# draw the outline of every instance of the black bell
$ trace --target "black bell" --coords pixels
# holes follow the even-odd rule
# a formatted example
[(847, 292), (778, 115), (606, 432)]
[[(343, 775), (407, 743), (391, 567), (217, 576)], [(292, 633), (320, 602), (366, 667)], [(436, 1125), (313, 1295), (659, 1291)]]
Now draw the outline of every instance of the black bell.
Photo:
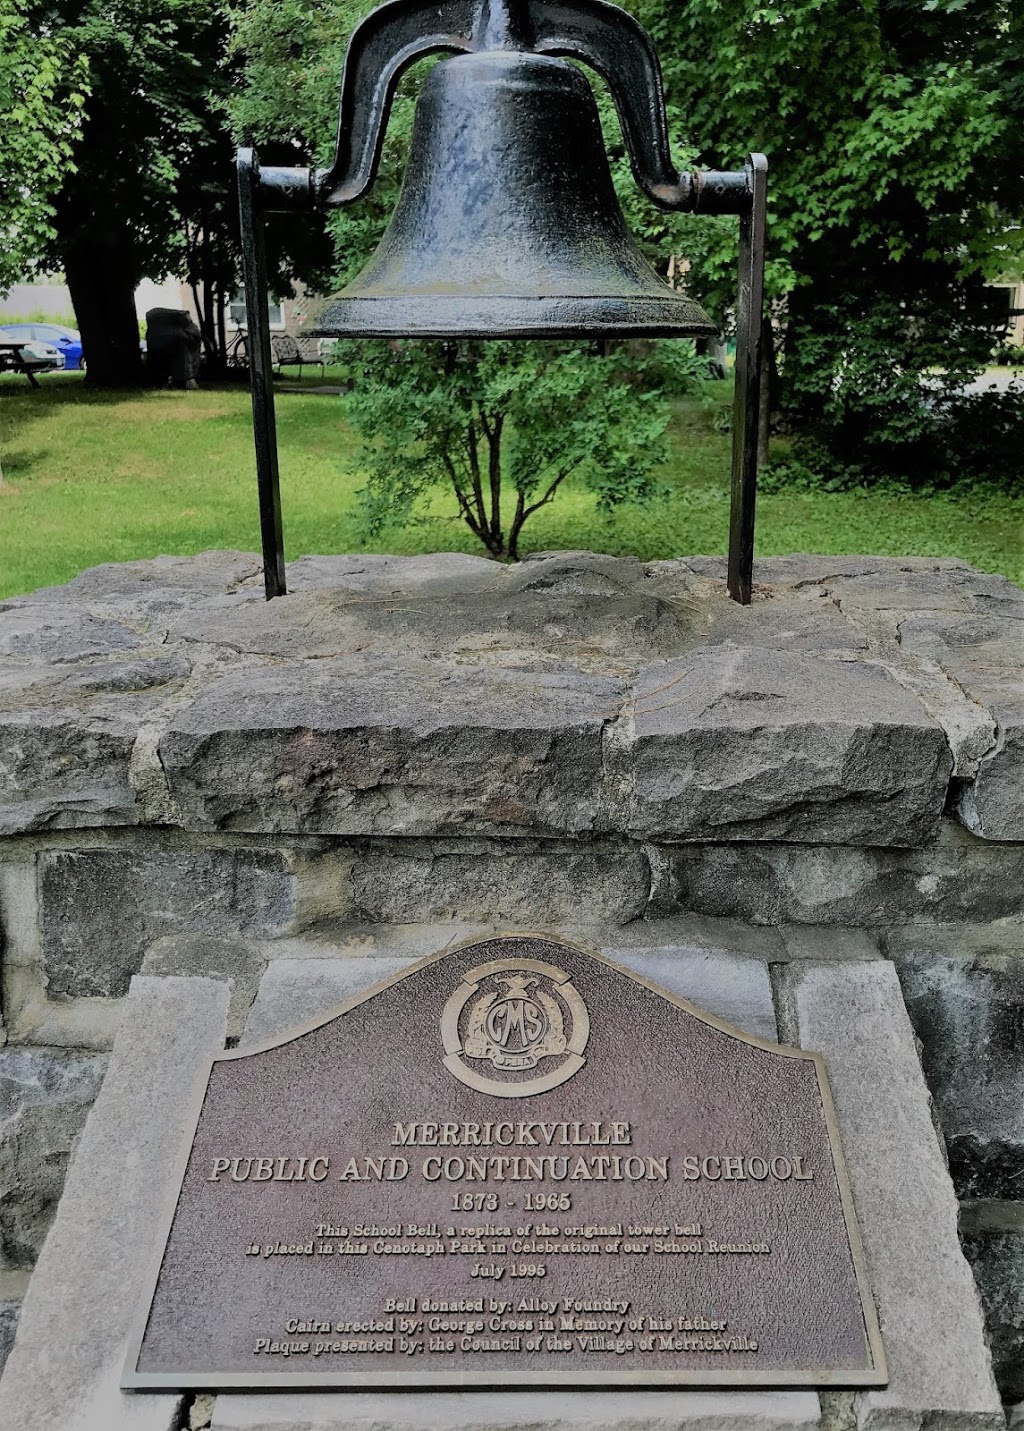
[(627, 229), (611, 180), (596, 103), (587, 79), (567, 62), (511, 48), (458, 55), (438, 63), (426, 80), (416, 110), (410, 158), (397, 207), (378, 249), (357, 279), (324, 306), (314, 331), (319, 337), (620, 338), (714, 334), (716, 326), (695, 301), (669, 288), (650, 267)]

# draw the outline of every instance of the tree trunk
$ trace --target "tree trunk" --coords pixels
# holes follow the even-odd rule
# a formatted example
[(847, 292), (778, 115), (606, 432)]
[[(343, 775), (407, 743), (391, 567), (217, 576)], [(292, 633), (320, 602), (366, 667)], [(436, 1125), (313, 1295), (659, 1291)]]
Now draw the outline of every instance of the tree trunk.
[(209, 235), (205, 227), (202, 233), (202, 271), (204, 312), (201, 326), (208, 370), (215, 371), (218, 366), (214, 284), (212, 276), (212, 267), (209, 260)]
[(218, 284), (216, 292), (217, 337), (218, 353), (218, 371), (224, 376), (227, 372), (227, 344), (225, 311), (226, 307), (225, 293), (222, 285)]
[(90, 244), (87, 240), (66, 248), (63, 255), (65, 274), (82, 340), (86, 366), (86, 382), (91, 386), (117, 388), (143, 385), (144, 375), (134, 297), (135, 285), (134, 265), (119, 246)]

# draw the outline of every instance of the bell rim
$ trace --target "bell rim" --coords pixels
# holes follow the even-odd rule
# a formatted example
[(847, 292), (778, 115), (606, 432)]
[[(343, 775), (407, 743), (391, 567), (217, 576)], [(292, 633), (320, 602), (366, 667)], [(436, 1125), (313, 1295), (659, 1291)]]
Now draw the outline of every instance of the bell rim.
[(641, 299), (567, 295), (530, 298), (495, 295), (474, 301), (462, 295), (440, 298), (436, 295), (417, 297), (393, 295), (386, 297), (338, 297), (307, 332), (317, 338), (444, 339), (667, 338), (714, 336), (721, 331), (695, 300), (681, 297)]

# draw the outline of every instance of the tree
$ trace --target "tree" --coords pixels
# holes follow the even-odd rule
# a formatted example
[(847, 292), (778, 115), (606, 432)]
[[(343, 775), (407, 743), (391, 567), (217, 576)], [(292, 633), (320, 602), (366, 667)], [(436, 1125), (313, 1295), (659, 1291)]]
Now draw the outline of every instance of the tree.
[(54, 198), (66, 172), (73, 164), (88, 76), (84, 57), (77, 55), (67, 35), (34, 36), (28, 21), (26, 0), (0, 0), (0, 176), (0, 295), (5, 295), (54, 237)]
[[(230, 54), (241, 70), (241, 84), (232, 92), (228, 106), (236, 140), (258, 146), (265, 162), (323, 167), (332, 160), (336, 138), (342, 71), (347, 40), (362, 18), (376, 7), (376, 0), (250, 0), (234, 12)], [(333, 283), (339, 288), (358, 273), (378, 243), (397, 200), (408, 151), (416, 93), (428, 62), (413, 67), (403, 80), (394, 103), (383, 148), (379, 176), (370, 194), (354, 207), (330, 210), (325, 224), (333, 239)], [(300, 233), (294, 217), (280, 223), (272, 215), (268, 224), (268, 253), (271, 257), (283, 247), (284, 232)]]
[[(62, 128), (55, 143), (34, 150), (50, 190), (45, 224), (35, 226), (23, 256), (65, 272), (87, 356), (87, 381), (106, 387), (143, 381), (134, 292), (141, 280), (181, 273), (193, 285), (208, 361), (224, 357), (223, 304), (236, 288), (240, 253), (232, 142), (225, 105), (236, 78), (227, 50), (229, 23), (227, 4), (214, 0), (0, 0), (0, 4), (16, 7), (27, 56), (16, 78), (23, 84), (41, 54), (46, 64), (29, 95), (38, 110), (51, 101), (60, 114), (61, 89), (46, 82), (50, 68), (80, 76), (86, 97), (75, 114), (74, 163)], [(282, 280), (310, 262), (307, 245), (299, 258), (277, 254)], [(17, 110), (9, 103), (4, 125), (5, 136)]]
[[(239, 254), (237, 208), (231, 193), (232, 147), (222, 106), (230, 81), (222, 59), (228, 28), (224, 7), (187, 0), (119, 0), (111, 5), (84, 0), (0, 0), (0, 166), (5, 178), (2, 215), (6, 241), (0, 263), (0, 282), (9, 283), (34, 268), (64, 268), (87, 352), (89, 382), (104, 384), (139, 380), (141, 365), (133, 293), (142, 277), (160, 278), (184, 266), (189, 277), (208, 284), (207, 310), (234, 286)], [(216, 340), (208, 324), (203, 332), (211, 350)]]
[(497, 341), (452, 343), (410, 342), (388, 344), (367, 341), (338, 347), (351, 387), (344, 401), (346, 416), (365, 441), (353, 462), (368, 479), (363, 495), (367, 533), (374, 536), (390, 521), (408, 521), (421, 497), (440, 484), (455, 497), (458, 514), (491, 555), (518, 561), (525, 522), (552, 501), (570, 476), (597, 496), (599, 509), (608, 512), (624, 501), (648, 501), (662, 492), (656, 474), (668, 456), (665, 434), (672, 412), (665, 395), (698, 387), (706, 367), (688, 343), (651, 343), (638, 355), (562, 342)]
[[(858, 0), (838, 7), (816, 0), (756, 5), (744, 0), (629, 0), (629, 6), (652, 32), (662, 57), (679, 150), (713, 167), (735, 167), (749, 148), (763, 149), (770, 156), (769, 284), (778, 323), (783, 378), (780, 399), (789, 423), (822, 445), (832, 469), (854, 462), (870, 474), (914, 461), (935, 411), (935, 386), (955, 392), (983, 365), (999, 328), (998, 314), (984, 283), (1006, 265), (1006, 234), (1024, 211), (1018, 136), (1024, 119), (1024, 13), (1014, 0)], [(715, 314), (725, 317), (731, 301), (735, 227), (721, 221), (670, 218), (662, 221), (656, 238), (692, 256), (694, 287)]]
[(209, 152), (211, 139), (223, 125), (222, 97), (229, 83), (221, 65), (228, 26), (224, 6), (205, 0), (28, 0), (35, 33), (56, 35), (85, 59), (90, 82), (75, 170), (66, 170), (55, 204), (53, 238), (44, 255), (65, 273), (88, 361), (87, 380), (106, 387), (143, 381), (134, 292), (143, 277), (161, 278), (178, 267), (184, 244), (178, 184), (197, 151)]

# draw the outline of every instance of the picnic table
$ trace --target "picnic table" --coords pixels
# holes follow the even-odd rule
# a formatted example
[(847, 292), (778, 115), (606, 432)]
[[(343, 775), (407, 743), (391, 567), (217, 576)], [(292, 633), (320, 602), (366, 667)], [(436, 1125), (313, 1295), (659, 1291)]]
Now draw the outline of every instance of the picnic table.
[(30, 340), (19, 340), (4, 338), (0, 340), (0, 372), (9, 365), (1, 359), (9, 357), (11, 366), (15, 371), (24, 373), (32, 387), (38, 388), (39, 384), (35, 375), (30, 366), (26, 364), (22, 355), (24, 350), (32, 345)]

